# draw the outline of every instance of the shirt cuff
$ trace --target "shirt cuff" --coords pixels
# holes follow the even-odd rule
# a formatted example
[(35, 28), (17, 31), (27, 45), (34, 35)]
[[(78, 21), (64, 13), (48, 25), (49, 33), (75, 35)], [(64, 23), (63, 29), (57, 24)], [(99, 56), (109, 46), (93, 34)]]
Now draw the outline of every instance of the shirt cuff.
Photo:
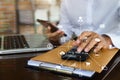
[(61, 43), (59, 44), (64, 44), (66, 42), (70, 40), (70, 38), (65, 36), (64, 36), (62, 37), (61, 37), (59, 42)]
[(120, 49), (120, 40), (119, 42), (120, 36), (113, 34), (105, 34), (107, 35), (111, 38), (112, 42), (115, 47)]

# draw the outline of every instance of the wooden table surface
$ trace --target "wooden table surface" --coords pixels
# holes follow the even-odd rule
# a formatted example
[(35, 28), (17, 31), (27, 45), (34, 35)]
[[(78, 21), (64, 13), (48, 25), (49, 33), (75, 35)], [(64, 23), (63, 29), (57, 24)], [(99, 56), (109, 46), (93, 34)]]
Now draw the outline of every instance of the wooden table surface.
[[(27, 62), (29, 59), (38, 55), (42, 53), (31, 53), (29, 54), (21, 54), (5, 55), (0, 55), (0, 80), (80, 80), (80, 79), (68, 77), (69, 76), (63, 76), (56, 74), (50, 73), (52, 72), (43, 71), (39, 71), (33, 70), (26, 68)], [(120, 71), (120, 64), (118, 64), (116, 68), (113, 70), (111, 72), (104, 80), (120, 80), (120, 75), (119, 77)], [(91, 79), (94, 80), (102, 80), (100, 79), (102, 78), (98, 79), (97, 78), (98, 77), (102, 77), (100, 75), (99, 73), (95, 79)], [(102, 72), (104, 73), (102, 74), (108, 74), (106, 73)]]
[(66, 77), (59, 75), (54, 74), (49, 72), (43, 71), (38, 71), (32, 70), (26, 67), (27, 65), (27, 61), (32, 57), (36, 56), (38, 54), (36, 53), (32, 53), (30, 54), (25, 54), (9, 55), (0, 55), (0, 80), (77, 80), (74, 78)]

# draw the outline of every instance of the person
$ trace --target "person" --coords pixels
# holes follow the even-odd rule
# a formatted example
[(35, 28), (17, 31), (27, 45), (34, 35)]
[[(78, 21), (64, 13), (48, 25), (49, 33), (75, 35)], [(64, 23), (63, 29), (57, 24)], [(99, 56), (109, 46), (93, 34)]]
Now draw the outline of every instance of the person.
[[(60, 21), (58, 26), (56, 26), (60, 29), (57, 31), (52, 33), (50, 32), (51, 28), (49, 26), (47, 29), (45, 32), (45, 33), (50, 40), (50, 41), (57, 42), (61, 43), (62, 44), (65, 42), (70, 41), (68, 40), (72, 39), (73, 35), (77, 36), (77, 40), (73, 43), (74, 46), (78, 46), (77, 51), (80, 52), (83, 50), (86, 52), (89, 52), (93, 47), (96, 54), (100, 49), (107, 49), (113, 47), (115, 47), (120, 48), (120, 40), (119, 42), (120, 36), (120, 1), (118, 0), (81, 0), (62, 0), (61, 6)], [(64, 36), (64, 34), (67, 34), (67, 36)]]

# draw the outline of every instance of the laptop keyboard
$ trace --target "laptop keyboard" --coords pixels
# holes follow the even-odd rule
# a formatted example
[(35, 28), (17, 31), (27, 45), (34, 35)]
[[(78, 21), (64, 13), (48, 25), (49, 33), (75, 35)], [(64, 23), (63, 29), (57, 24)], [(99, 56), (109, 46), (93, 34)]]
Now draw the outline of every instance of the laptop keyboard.
[[(25, 37), (22, 35), (16, 35), (14, 36), (4, 36), (3, 47), (4, 50), (9, 49), (14, 49), (25, 48), (29, 48), (29, 46), (26, 40), (25, 41)], [(0, 39), (1, 39), (1, 38), (0, 37)]]

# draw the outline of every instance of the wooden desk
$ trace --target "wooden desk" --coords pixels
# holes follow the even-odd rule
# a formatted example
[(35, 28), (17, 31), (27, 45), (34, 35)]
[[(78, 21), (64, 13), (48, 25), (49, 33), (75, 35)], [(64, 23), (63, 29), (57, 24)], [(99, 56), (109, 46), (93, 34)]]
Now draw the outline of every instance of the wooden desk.
[(71, 79), (70, 77), (65, 77), (58, 75), (48, 72), (44, 71), (37, 71), (31, 70), (27, 68), (26, 69), (27, 62), (30, 58), (38, 55), (37, 53), (34, 53), (30, 54), (23, 54), (19, 55), (21, 54), (14, 55), (10, 55), (0, 56), (0, 80), (57, 80), (55, 79), (60, 80), (65, 80), (63, 79), (70, 80), (76, 80), (75, 78)]
[[(80, 80), (75, 78), (66, 77), (51, 73), (52, 72), (39, 71), (31, 70), (27, 68), (26, 69), (27, 62), (30, 58), (36, 56), (40, 54), (41, 53), (33, 53), (29, 54), (25, 54), (9, 55), (1, 56), (0, 54), (0, 80), (66, 80), (64, 79), (69, 80)], [(120, 80), (120, 75), (119, 77), (120, 71), (120, 63), (119, 65), (118, 63), (117, 68), (114, 69), (108, 77), (107, 75), (107, 79), (104, 80)], [(97, 78), (98, 77), (100, 77), (103, 75), (99, 74), (95, 76), (96, 78), (91, 80), (102, 80)], [(103, 72), (102, 74), (105, 75), (103, 74), (107, 74)]]

